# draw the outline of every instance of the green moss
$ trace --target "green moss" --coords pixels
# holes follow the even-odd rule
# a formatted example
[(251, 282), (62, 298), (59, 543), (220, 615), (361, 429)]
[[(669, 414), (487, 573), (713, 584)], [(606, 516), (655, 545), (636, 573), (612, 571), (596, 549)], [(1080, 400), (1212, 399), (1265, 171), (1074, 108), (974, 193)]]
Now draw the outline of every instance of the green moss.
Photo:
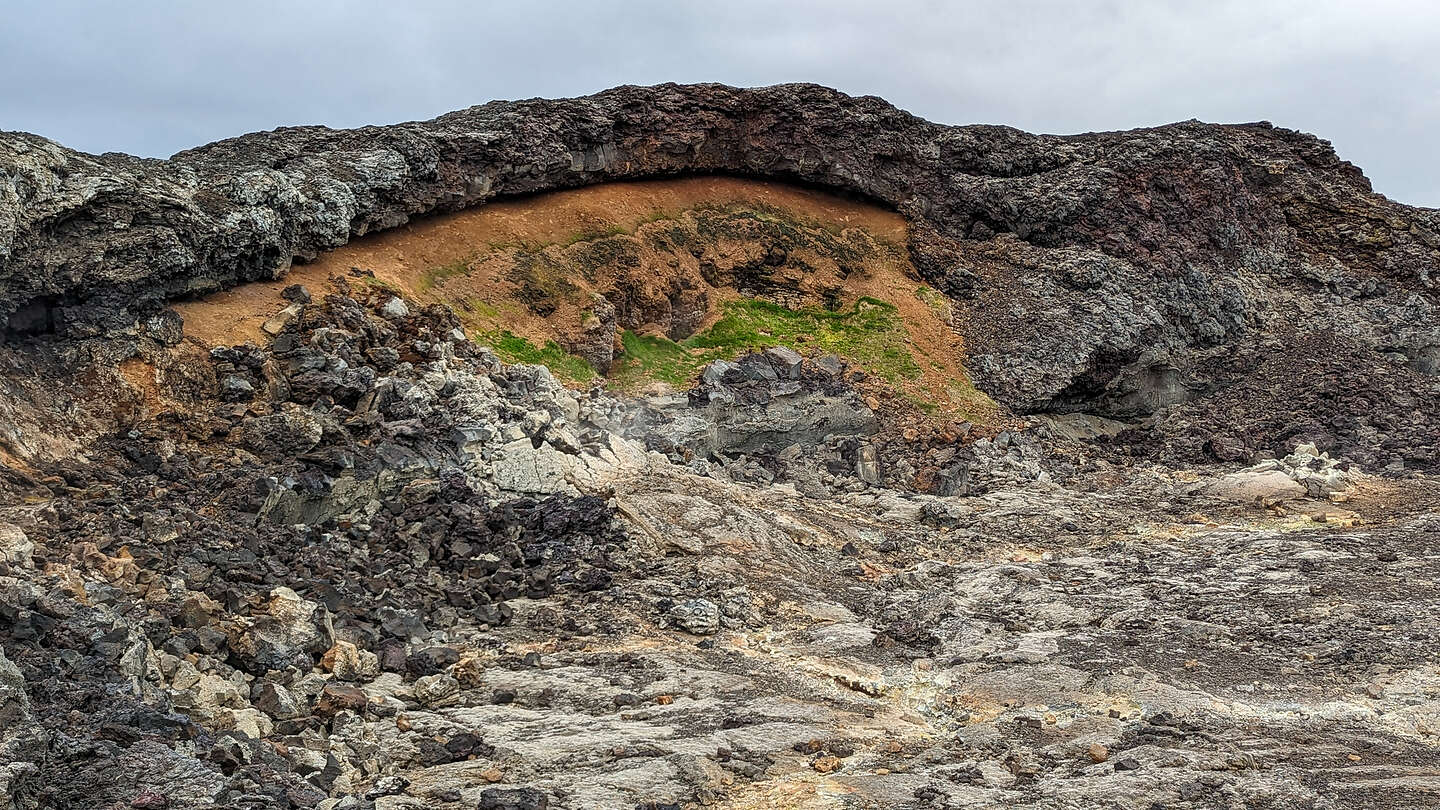
[(473, 313), (478, 316), (488, 318), (498, 318), (501, 313), (500, 308), (482, 299), (476, 298), (470, 298), (465, 300), (465, 309)]
[(616, 359), (611, 376), (611, 385), (620, 390), (633, 390), (650, 381), (658, 380), (678, 386), (684, 386), (709, 360), (664, 337), (644, 336), (628, 330), (622, 333), (623, 354)]
[(723, 317), (710, 329), (686, 341), (685, 346), (700, 349), (722, 349), (735, 354), (748, 350), (778, 345), (813, 348), (842, 356), (891, 381), (916, 378), (922, 374), (907, 345), (907, 333), (895, 306), (869, 297), (860, 299), (850, 310), (832, 311), (816, 307), (793, 310), (766, 301), (754, 300), (735, 301), (726, 305)]
[(619, 389), (631, 389), (655, 379), (679, 386), (689, 384), (705, 365), (717, 359), (731, 359), (747, 352), (782, 345), (839, 355), (891, 382), (916, 379), (922, 373), (907, 347), (907, 334), (895, 307), (867, 297), (848, 310), (835, 312), (816, 307), (794, 310), (762, 300), (736, 300), (725, 305), (723, 317), (709, 329), (681, 342), (627, 332), (622, 335), (624, 354), (618, 361), (612, 380)]
[(930, 287), (922, 285), (915, 292), (916, 297), (932, 309), (938, 315), (948, 322), (952, 315), (952, 307), (948, 299), (940, 292)]
[(489, 345), (500, 359), (508, 363), (518, 363), (544, 365), (554, 374), (563, 380), (571, 382), (585, 382), (595, 378), (598, 374), (588, 361), (567, 352), (555, 340), (547, 341), (543, 347), (538, 347), (524, 337), (515, 335), (507, 330), (477, 333), (478, 340)]

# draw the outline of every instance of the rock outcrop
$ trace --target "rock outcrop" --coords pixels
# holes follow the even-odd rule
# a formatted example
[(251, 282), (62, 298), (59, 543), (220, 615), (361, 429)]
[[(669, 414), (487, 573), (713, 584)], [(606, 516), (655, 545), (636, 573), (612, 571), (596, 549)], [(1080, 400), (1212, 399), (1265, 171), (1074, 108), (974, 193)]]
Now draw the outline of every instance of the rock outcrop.
[(342, 131), (306, 126), (244, 136), (156, 160), (80, 154), (30, 134), (0, 135), (0, 309), (14, 332), (55, 330), (68, 337), (131, 330), (166, 301), (276, 274), (351, 237), (500, 197), (608, 181), (696, 173), (729, 173), (802, 182), (869, 198), (902, 211), (913, 223), (911, 251), (920, 270), (943, 291), (974, 301), (972, 371), (988, 394), (1021, 411), (1085, 410), (1145, 416), (1237, 383), (1223, 373), (1325, 334), (1367, 384), (1370, 365), (1398, 366), (1401, 379), (1381, 380), (1384, 396), (1422, 397), (1430, 388), (1409, 376), (1434, 377), (1440, 338), (1435, 322), (1440, 213), (1396, 204), (1372, 192), (1362, 173), (1317, 138), (1266, 124), (1212, 125), (1193, 122), (1126, 132), (1044, 137), (997, 126), (946, 126), (924, 121), (873, 97), (856, 98), (809, 84), (743, 90), (717, 85), (622, 87), (580, 99), (494, 102), (424, 122)]
[[(0, 134), (0, 494), (0, 808), (504, 808), (895, 807), (1418, 807), (1433, 804), (1440, 715), (1440, 560), (1437, 213), (1388, 202), (1318, 139), (1264, 125), (1199, 125), (1066, 137), (927, 123), (878, 101), (804, 85), (758, 89), (665, 85), (565, 101), (499, 102), (426, 122), (343, 132), (309, 128), (246, 136), (157, 161), (76, 154), (32, 135)], [(504, 364), (448, 305), (407, 295), (361, 266), (265, 287), (253, 337), (199, 340), (207, 300), (166, 305), (285, 270), (363, 233), (508, 195), (611, 180), (724, 171), (815, 184), (889, 204), (908, 217), (909, 265), (885, 277), (963, 348), (974, 380), (1000, 404), (973, 421), (933, 410), (827, 343), (766, 344), (700, 363), (681, 386), (568, 387), (541, 365)], [(594, 313), (593, 366), (615, 361), (617, 323), (691, 333), (707, 306), (646, 306), (643, 266)], [(755, 228), (737, 250), (812, 285), (829, 273)], [(697, 228), (674, 230), (676, 251), (700, 251)]]

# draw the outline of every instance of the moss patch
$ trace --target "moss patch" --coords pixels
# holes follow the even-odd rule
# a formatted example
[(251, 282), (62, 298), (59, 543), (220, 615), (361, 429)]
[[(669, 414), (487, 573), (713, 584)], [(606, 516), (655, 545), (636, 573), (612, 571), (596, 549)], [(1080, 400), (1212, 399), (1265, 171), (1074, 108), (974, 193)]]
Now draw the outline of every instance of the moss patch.
[(567, 352), (555, 340), (547, 341), (543, 347), (538, 347), (527, 339), (505, 330), (478, 333), (476, 337), (481, 342), (489, 345), (500, 359), (511, 364), (520, 363), (546, 366), (553, 374), (567, 382), (585, 382), (596, 378), (597, 372), (588, 361)]
[(653, 379), (679, 386), (691, 382), (705, 365), (717, 359), (732, 359), (747, 352), (780, 345), (838, 355), (893, 383), (916, 379), (922, 374), (907, 345), (907, 333), (895, 307), (875, 299), (862, 298), (849, 310), (831, 311), (816, 307), (794, 310), (762, 300), (744, 299), (725, 303), (722, 318), (708, 329), (679, 343), (661, 337), (640, 335), (627, 331), (621, 336), (625, 354), (617, 360), (614, 384), (621, 389), (632, 388)]

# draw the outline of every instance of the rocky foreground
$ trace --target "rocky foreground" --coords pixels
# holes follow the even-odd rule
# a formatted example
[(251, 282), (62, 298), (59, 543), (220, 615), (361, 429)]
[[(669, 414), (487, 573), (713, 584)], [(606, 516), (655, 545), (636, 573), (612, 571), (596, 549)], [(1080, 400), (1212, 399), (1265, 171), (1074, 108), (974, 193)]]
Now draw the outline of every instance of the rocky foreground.
[[(1440, 503), (1437, 482), (1440, 214), (1386, 201), (1320, 140), (1271, 127), (1197, 125), (1064, 138), (923, 122), (880, 102), (809, 88), (670, 87), (618, 89), (583, 100), (495, 103), (423, 123), (345, 132), (309, 128), (248, 136), (159, 161), (78, 154), (31, 135), (0, 134), (0, 287), (8, 320), (0, 393), (0, 792), (8, 808), (1273, 808), (1424, 808), (1440, 803)], [(1002, 414), (979, 423), (919, 409), (850, 358), (780, 346), (711, 363), (684, 386), (630, 392), (563, 386), (544, 366), (503, 364), (449, 309), (385, 289), (365, 269), (284, 290), (261, 341), (201, 346), (167, 303), (265, 277), (367, 232), (510, 193), (706, 170), (804, 181), (886, 202), (909, 218), (909, 254), (920, 279), (948, 295), (968, 369)]]

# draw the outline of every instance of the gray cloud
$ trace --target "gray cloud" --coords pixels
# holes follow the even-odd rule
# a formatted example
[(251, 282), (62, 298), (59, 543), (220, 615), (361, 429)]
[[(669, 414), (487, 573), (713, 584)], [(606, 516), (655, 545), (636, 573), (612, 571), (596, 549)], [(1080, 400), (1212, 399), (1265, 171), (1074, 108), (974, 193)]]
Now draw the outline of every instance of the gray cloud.
[(116, 150), (155, 156), (242, 132), (294, 124), (358, 125), (424, 118), (492, 99), (576, 95), (623, 83), (712, 80), (743, 85), (812, 80), (854, 93), (874, 93), (927, 118), (954, 123), (1003, 123), (1034, 131), (1063, 133), (1149, 125), (1190, 118), (1217, 121), (1269, 120), (1332, 139), (1341, 155), (1364, 168), (1378, 190), (1405, 202), (1440, 207), (1440, 154), (1431, 145), (1440, 120), (1440, 3), (1393, 0), (1215, 0), (942, 2), (938, 0), (729, 0), (725, 3), (657, 2), (462, 2), (458, 0), (261, 2), (4, 2), (5, 31), (0, 32), (0, 128), (32, 130), (86, 151)]

